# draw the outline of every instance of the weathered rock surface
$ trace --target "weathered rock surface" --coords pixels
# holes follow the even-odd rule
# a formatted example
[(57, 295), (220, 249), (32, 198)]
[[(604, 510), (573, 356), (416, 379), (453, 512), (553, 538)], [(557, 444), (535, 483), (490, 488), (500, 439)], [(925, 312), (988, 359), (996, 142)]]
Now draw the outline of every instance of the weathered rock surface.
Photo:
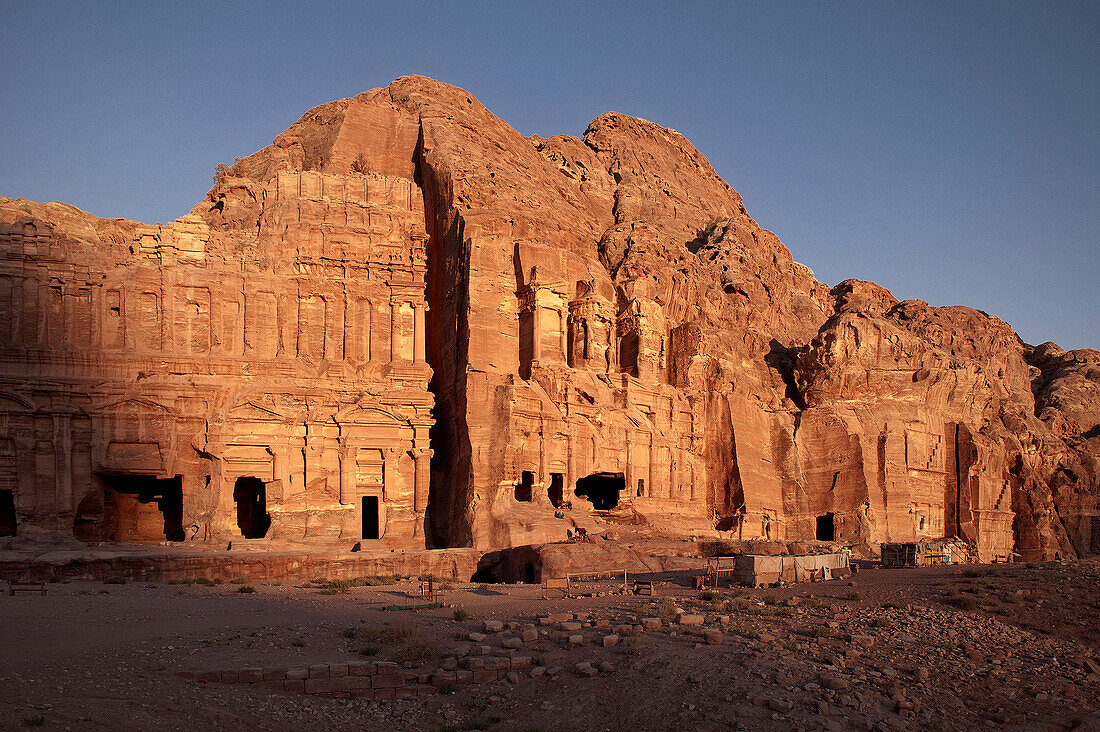
[(571, 503), (672, 531), (775, 540), (832, 539), (866, 543), (959, 535), (984, 558), (1067, 556), (1100, 550), (1097, 486), (1100, 455), (1100, 353), (1024, 345), (1008, 325), (977, 310), (898, 300), (877, 284), (848, 280), (830, 290), (748, 215), (740, 198), (683, 136), (646, 121), (610, 112), (593, 121), (583, 137), (524, 138), (460, 88), (407, 76), (381, 89), (313, 108), (268, 147), (221, 170), (207, 198), (175, 224), (152, 226), (93, 217), (64, 205), (0, 199), (0, 295), (4, 357), (0, 380), (0, 490), (12, 490), (17, 536), (74, 536), (81, 539), (211, 539), (255, 535), (268, 519), (267, 536), (319, 541), (351, 538), (397, 546), (468, 545), (489, 549), (559, 540), (593, 520)]

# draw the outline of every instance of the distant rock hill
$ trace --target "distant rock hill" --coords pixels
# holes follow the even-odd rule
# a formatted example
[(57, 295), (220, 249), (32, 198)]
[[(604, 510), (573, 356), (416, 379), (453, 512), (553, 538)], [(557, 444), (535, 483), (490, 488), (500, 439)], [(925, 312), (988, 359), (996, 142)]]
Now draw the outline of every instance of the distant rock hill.
[(1100, 554), (1100, 352), (1025, 345), (1006, 323), (977, 310), (898, 300), (877, 284), (850, 279), (830, 289), (748, 215), (740, 197), (683, 136), (647, 121), (610, 112), (591, 122), (583, 137), (523, 137), (461, 89), (421, 77), (402, 77), (387, 87), (313, 108), (266, 148), (219, 170), (216, 184), (189, 215), (168, 226), (99, 219), (68, 206), (0, 198), (0, 529), (21, 539), (214, 541), (243, 536), (398, 547), (467, 546), (490, 549), (564, 539), (570, 531), (622, 520), (661, 533), (748, 539), (841, 541), (859, 544), (959, 536), (984, 560)]

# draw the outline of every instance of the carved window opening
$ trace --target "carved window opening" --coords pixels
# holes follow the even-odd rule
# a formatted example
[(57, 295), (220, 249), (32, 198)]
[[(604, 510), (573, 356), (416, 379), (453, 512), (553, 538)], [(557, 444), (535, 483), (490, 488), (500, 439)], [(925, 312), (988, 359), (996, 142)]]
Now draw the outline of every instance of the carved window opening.
[(266, 506), (266, 487), (264, 482), (257, 477), (238, 477), (235, 483), (233, 496), (237, 509), (237, 525), (243, 537), (247, 539), (264, 538), (271, 524), (271, 519)]
[(620, 493), (626, 489), (626, 481), (623, 473), (596, 473), (579, 479), (574, 492), (576, 496), (584, 498), (592, 503), (593, 508), (597, 510), (609, 510), (615, 508), (618, 504)]
[(15, 536), (17, 528), (17, 520), (14, 502), (14, 493), (10, 490), (0, 490), (0, 537), (9, 536)]
[(819, 541), (835, 541), (835, 517), (833, 513), (827, 513), (816, 518), (816, 539)]
[(564, 501), (563, 474), (559, 473), (550, 473), (551, 479), (547, 492), (548, 497), (553, 507), (558, 508), (562, 506)]
[(380, 539), (380, 508), (378, 496), (363, 496), (361, 500), (362, 514), (362, 539), (375, 540)]
[(644, 479), (637, 479), (637, 486), (636, 497), (644, 497), (645, 493), (645, 483)]
[(516, 484), (514, 492), (515, 500), (519, 502), (530, 502), (532, 499), (532, 489), (534, 482), (534, 474), (530, 471), (522, 471), (520, 482)]
[(182, 475), (167, 479), (159, 479), (151, 475), (100, 475), (106, 485), (104, 492), (104, 537), (107, 541), (132, 542), (184, 541), (184, 533), (182, 522), (183, 506), (182, 493)]

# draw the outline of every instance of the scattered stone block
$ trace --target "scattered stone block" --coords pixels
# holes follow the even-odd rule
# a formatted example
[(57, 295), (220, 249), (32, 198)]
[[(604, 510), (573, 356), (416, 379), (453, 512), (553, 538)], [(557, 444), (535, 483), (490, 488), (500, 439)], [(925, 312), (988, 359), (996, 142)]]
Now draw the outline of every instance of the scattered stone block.
[(242, 669), (238, 671), (238, 683), (256, 683), (263, 680), (263, 670), (258, 668), (252, 668), (248, 669)]
[(603, 637), (602, 640), (602, 645), (605, 647), (612, 647), (618, 644), (620, 640), (620, 636), (616, 634), (611, 634)]
[(682, 612), (677, 614), (677, 623), (686, 626), (701, 626), (704, 622), (704, 615), (685, 613)]
[(483, 625), (485, 633), (495, 633), (503, 631), (504, 627), (503, 622), (498, 620), (485, 620)]

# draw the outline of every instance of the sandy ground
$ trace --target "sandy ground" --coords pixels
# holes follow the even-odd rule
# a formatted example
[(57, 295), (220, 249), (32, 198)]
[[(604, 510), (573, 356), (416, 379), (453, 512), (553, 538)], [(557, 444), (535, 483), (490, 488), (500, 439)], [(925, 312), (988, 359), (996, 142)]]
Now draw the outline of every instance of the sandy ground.
[[(687, 587), (688, 575), (665, 576), (660, 598), (614, 595), (546, 600), (540, 586), (455, 584), (446, 594), (447, 608), (389, 612), (383, 607), (407, 602), (416, 582), (328, 593), (310, 585), (192, 585), (74, 581), (50, 584), (48, 595), (0, 596), (0, 723), (3, 729), (144, 730), (209, 729), (648, 730), (773, 729), (1100, 729), (1100, 648), (1100, 565), (1093, 563), (863, 570), (853, 579), (782, 588), (699, 593)], [(497, 647), (532, 625), (545, 633), (520, 649), (539, 665), (564, 669), (552, 678), (521, 672), (517, 681), (446, 688), (446, 693), (390, 702), (312, 697), (181, 678), (177, 672), (390, 659), (426, 674), (482, 643)], [(567, 649), (563, 633), (536, 620), (550, 612), (589, 613), (583, 647)], [(699, 613), (723, 633), (721, 645), (703, 644), (697, 628), (675, 624), (677, 609)], [(636, 626), (646, 617), (664, 617), (660, 629), (644, 631), (605, 649), (601, 639), (622, 625)], [(494, 618), (513, 626), (472, 643), (468, 637)], [(600, 675), (586, 679), (573, 669), (581, 661), (610, 664)]]

